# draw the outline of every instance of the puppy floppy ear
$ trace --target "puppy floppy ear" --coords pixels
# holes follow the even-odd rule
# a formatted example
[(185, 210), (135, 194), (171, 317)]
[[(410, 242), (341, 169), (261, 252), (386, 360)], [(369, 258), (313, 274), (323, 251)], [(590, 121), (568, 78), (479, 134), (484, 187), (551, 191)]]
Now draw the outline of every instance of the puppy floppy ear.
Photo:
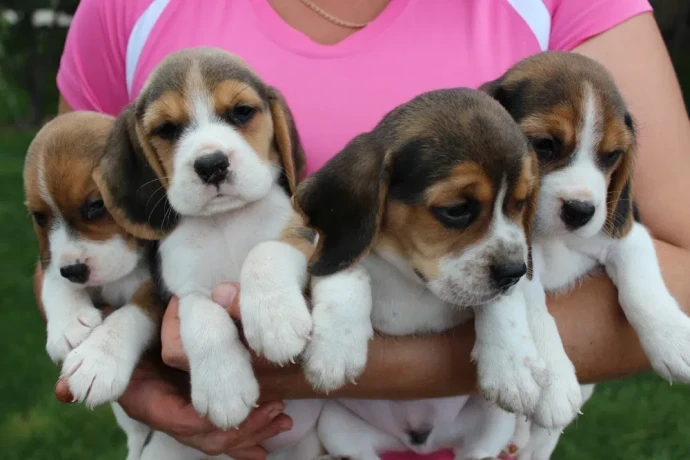
[(305, 156), (292, 114), (281, 93), (275, 87), (268, 87), (268, 96), (274, 128), (274, 144), (280, 159), (283, 169), (284, 174), (281, 178), (281, 184), (286, 190), (291, 195), (295, 193), (296, 187), (303, 175), (306, 163)]
[(527, 246), (527, 279), (531, 280), (533, 273), (532, 244), (532, 227), (537, 214), (540, 185), (540, 180), (538, 160), (535, 153), (532, 153), (529, 159), (533, 183), (532, 192), (526, 199), (525, 208), (523, 216), (523, 226), (525, 234)]
[(388, 178), (386, 172), (386, 152), (373, 138), (373, 134), (367, 133), (359, 136), (350, 141), (343, 150), (330, 160), (318, 171), (307, 178), (298, 188), (294, 198), (294, 203), (303, 216), (307, 226), (316, 230), (319, 234), (318, 248), (310, 263), (310, 272), (317, 276), (325, 276), (349, 267), (367, 252), (374, 240), (381, 222), (388, 185)]
[(604, 228), (605, 232), (613, 238), (620, 238), (625, 236), (631, 229), (635, 218), (634, 205), (632, 197), (632, 177), (634, 158), (634, 148), (631, 148), (625, 152), (619, 164), (612, 173), (607, 193), (607, 218)]
[(530, 82), (526, 80), (508, 83), (502, 76), (495, 80), (487, 82), (481, 85), (478, 90), (487, 94), (497, 101), (515, 120), (519, 122), (525, 115), (524, 99), (529, 89)]
[[(127, 231), (138, 238), (148, 240), (159, 240), (173, 229), (179, 220), (179, 216), (172, 208), (167, 198), (166, 187), (161, 183), (162, 168), (156, 159), (147, 156), (137, 133), (134, 107), (130, 104), (117, 118), (103, 154), (93, 176), (107, 208), (117, 223)], [(156, 165), (152, 166), (150, 160)]]

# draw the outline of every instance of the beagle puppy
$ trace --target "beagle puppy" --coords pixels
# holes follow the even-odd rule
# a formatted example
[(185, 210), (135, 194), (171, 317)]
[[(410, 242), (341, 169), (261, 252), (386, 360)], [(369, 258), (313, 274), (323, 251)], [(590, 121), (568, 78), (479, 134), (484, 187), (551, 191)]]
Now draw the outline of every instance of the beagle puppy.
[[(160, 241), (156, 258), (156, 280), (167, 298), (175, 294), (179, 299), (180, 335), (190, 366), (192, 404), (198, 413), (220, 428), (235, 427), (245, 419), (259, 399), (259, 386), (253, 371), (249, 352), (242, 343), (237, 327), (225, 310), (211, 299), (212, 289), (221, 282), (239, 279), (241, 266), (250, 249), (260, 241), (277, 239), (291, 216), (290, 194), (303, 171), (304, 157), (290, 112), (278, 91), (264, 83), (241, 59), (216, 48), (192, 48), (169, 54), (153, 71), (136, 100), (119, 115), (95, 177), (106, 204), (117, 221), (132, 234), (143, 239)], [(321, 406), (319, 401), (290, 401), (285, 411), (294, 417), (294, 429), (280, 436), (292, 445), (313, 427)], [(311, 327), (311, 317), (307, 308), (293, 311), (300, 340), (307, 341)], [(150, 458), (161, 458), (152, 452), (159, 439), (165, 445), (165, 434), (157, 433), (141, 455)], [(280, 334), (286, 325), (267, 317), (263, 329)], [(269, 442), (276, 451), (283, 447), (275, 438)]]
[[(150, 278), (147, 260), (148, 245), (129, 234), (112, 218), (92, 177), (104, 149), (114, 121), (112, 117), (90, 112), (75, 112), (59, 116), (46, 124), (37, 134), (30, 145), (25, 160), (23, 175), (26, 205), (32, 217), (40, 252), (40, 261), (44, 274), (41, 297), (47, 322), (47, 351), (53, 362), (62, 362), (62, 377), (66, 379), (74, 398), (90, 407), (117, 400), (127, 387), (132, 373), (142, 354), (156, 337), (163, 310), (162, 303)], [(98, 307), (105, 304), (117, 309), (104, 320)]]
[[(553, 372), (550, 385), (546, 388), (532, 420), (538, 425), (566, 426), (581, 407), (583, 395), (576, 378), (574, 368), (564, 350), (554, 321), (547, 311), (544, 292), (564, 291), (598, 267), (602, 267), (617, 287), (619, 301), (628, 320), (635, 330), (650, 362), (658, 374), (670, 381), (690, 382), (690, 319), (682, 310), (665, 285), (650, 234), (640, 221), (633, 199), (632, 175), (636, 144), (636, 129), (633, 119), (610, 73), (596, 61), (576, 53), (546, 52), (521, 61), (495, 81), (486, 84), (481, 88), (505, 107), (522, 128), (538, 155), (542, 184), (533, 231), (534, 277), (529, 283), (530, 303), (528, 311), (530, 326), (541, 355)], [(519, 458), (547, 459), (551, 452), (537, 448), (541, 453)], [(563, 410), (549, 413), (559, 417), (551, 420), (543, 409), (555, 405)], [(585, 388), (585, 396), (589, 397), (592, 388)]]
[[(313, 335), (304, 355), (307, 367), (314, 356), (331, 357), (331, 366), (342, 366), (341, 353), (365, 348), (371, 327), (387, 335), (403, 335), (441, 332), (474, 317), (478, 336), (472, 355), (477, 362), (480, 387), (487, 399), (511, 411), (529, 415), (539, 399), (545, 369), (531, 339), (521, 286), (529, 269), (529, 228), (538, 200), (537, 158), (522, 132), (506, 111), (486, 94), (467, 89), (447, 89), (422, 94), (388, 113), (372, 131), (359, 135), (325, 165), (301, 183), (293, 199), (297, 216), (278, 242), (263, 243), (254, 248), (243, 268), (242, 308), (271, 305), (271, 290), (286, 291), (298, 276), (284, 270), (290, 265), (269, 257), (280, 244), (301, 250), (293, 266), (308, 258), (312, 279)], [(326, 402), (318, 423), (320, 439), (330, 455), (373, 460), (385, 451), (410, 449), (424, 454), (443, 448), (454, 448), (458, 459), (497, 456), (515, 428), (515, 416), (494, 406), (479, 395), (421, 401), (336, 400)], [(317, 245), (314, 249), (311, 236), (305, 229), (318, 231)], [(346, 369), (337, 369), (342, 382), (349, 375)], [(488, 428), (501, 426), (502, 435)], [(303, 307), (281, 305), (285, 310)], [(260, 289), (272, 282), (272, 290)], [(360, 296), (362, 303), (349, 303)]]

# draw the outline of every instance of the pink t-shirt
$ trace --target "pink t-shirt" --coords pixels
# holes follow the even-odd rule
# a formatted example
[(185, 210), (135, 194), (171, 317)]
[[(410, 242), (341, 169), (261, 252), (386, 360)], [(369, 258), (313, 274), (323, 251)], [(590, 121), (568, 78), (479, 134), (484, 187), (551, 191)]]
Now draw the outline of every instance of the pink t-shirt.
[[(447, 87), (474, 87), (497, 77), (518, 60), (544, 50), (570, 50), (589, 38), (651, 8), (648, 0), (393, 0), (371, 24), (334, 46), (319, 45), (285, 23), (265, 0), (82, 0), (74, 17), (57, 77), (58, 87), (69, 105), (76, 110), (95, 110), (115, 115), (136, 97), (154, 66), (166, 55), (179, 49), (203, 45), (223, 48), (244, 58), (264, 80), (282, 92), (293, 112), (308, 160), (307, 173), (318, 169), (357, 134), (371, 129), (386, 112), (424, 91)], [(389, 455), (387, 459), (453, 459), (452, 453), (444, 452), (433, 456)]]
[(319, 45), (286, 24), (265, 0), (82, 0), (74, 17), (57, 77), (57, 85), (72, 109), (95, 110), (115, 115), (135, 98), (152, 69), (165, 55), (183, 48), (203, 45), (220, 47), (243, 57), (268, 83), (277, 87), (284, 95), (293, 112), (308, 158), (308, 173), (318, 169), (354, 136), (373, 127), (387, 111), (424, 91), (446, 87), (475, 87), (498, 76), (520, 59), (543, 50), (570, 50), (585, 40), (651, 8), (647, 0), (393, 0), (371, 24), (334, 46)]

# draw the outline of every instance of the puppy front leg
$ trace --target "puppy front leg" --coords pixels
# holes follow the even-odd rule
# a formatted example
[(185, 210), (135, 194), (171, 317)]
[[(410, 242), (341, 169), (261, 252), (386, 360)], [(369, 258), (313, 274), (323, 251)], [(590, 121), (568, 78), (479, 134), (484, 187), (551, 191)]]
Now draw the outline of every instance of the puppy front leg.
[(547, 308), (545, 292), (536, 272), (533, 280), (525, 280), (525, 296), (527, 304), (528, 323), (538, 351), (545, 363), (549, 374), (549, 384), (544, 388), (534, 413), (531, 418), (537, 424), (545, 428), (560, 431), (575, 418), (582, 404), (582, 395), (573, 364), (565, 352), (556, 323)]
[(513, 290), (511, 294), (502, 296), (490, 303), (475, 308), (476, 341), (471, 355), (477, 366), (479, 389), (485, 398), (510, 412), (529, 415), (534, 411), (540, 396), (542, 386), (546, 384), (548, 379), (544, 363), (538, 352), (528, 325), (525, 300), (521, 281)]
[[(548, 430), (539, 426), (523, 420), (512, 439), (514, 440), (519, 437), (521, 440), (514, 445), (520, 449), (517, 452), (513, 451), (513, 456), (517, 455), (517, 460), (550, 460), (552, 454), (555, 450), (561, 435), (559, 431)], [(593, 394), (594, 388), (593, 384), (581, 385), (581, 390), (582, 404), (588, 401)]]
[(192, 403), (199, 415), (208, 418), (216, 426), (223, 429), (238, 426), (255, 406), (259, 396), (259, 386), (252, 369), (250, 354), (240, 340), (237, 328), (225, 309), (213, 302), (209, 298), (199, 294), (193, 294), (181, 297), (179, 302), (180, 334), (183, 347), (188, 356), (190, 368)]
[(125, 460), (140, 460), (142, 450), (152, 434), (152, 428), (129, 417), (118, 403), (112, 401), (111, 406), (117, 424), (126, 436), (128, 453)]
[(84, 341), (95, 327), (102, 323), (102, 314), (94, 305), (86, 289), (82, 286), (78, 286), (68, 281), (52, 270), (48, 270), (45, 275), (41, 295), (41, 301), (44, 307), (47, 325), (47, 335), (46, 350), (51, 359), (56, 363), (63, 361), (70, 351)]
[(532, 423), (527, 416), (517, 416), (515, 429), (507, 445), (506, 445), (501, 453), (501, 458), (507, 457), (512, 458), (528, 445), (530, 437), (530, 432)]
[(72, 393), (76, 401), (83, 402), (89, 407), (94, 407), (103, 403), (117, 400), (124, 392), (129, 383), (133, 371), (143, 353), (156, 336), (164, 309), (163, 303), (158, 297), (153, 282), (147, 280), (135, 293), (130, 302), (109, 315), (97, 329), (79, 346), (70, 352), (65, 360), (62, 371), (62, 377), (67, 379)]
[(642, 345), (655, 371), (669, 381), (677, 380), (690, 383), (690, 318), (682, 310), (667, 288), (664, 282), (651, 237), (643, 226), (636, 223), (628, 234), (620, 240), (614, 242), (606, 257), (605, 264), (607, 273), (616, 285), (618, 289), (619, 300), (627, 318), (636, 331)]
[(305, 375), (315, 389), (328, 392), (339, 388), (349, 381), (353, 382), (361, 373), (366, 365), (369, 340), (373, 337), (373, 329), (370, 316), (372, 305), (371, 283), (369, 275), (365, 268), (360, 265), (356, 265), (333, 275), (312, 278), (313, 324), (312, 338), (307, 346), (304, 358), (304, 367)]
[(301, 251), (288, 244), (277, 241), (266, 241), (254, 247), (245, 260), (241, 273), (240, 307), (244, 334), (248, 344), (254, 351), (271, 361), (282, 364), (295, 359), (304, 349), (309, 339), (312, 327), (312, 318), (303, 294), (307, 276), (307, 259)]

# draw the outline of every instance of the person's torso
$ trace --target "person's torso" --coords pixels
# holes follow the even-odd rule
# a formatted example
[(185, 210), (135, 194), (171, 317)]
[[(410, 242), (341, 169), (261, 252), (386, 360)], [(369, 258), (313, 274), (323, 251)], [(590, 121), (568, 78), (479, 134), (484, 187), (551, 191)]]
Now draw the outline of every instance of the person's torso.
[(484, 82), (496, 78), (518, 60), (547, 48), (550, 28), (550, 14), (542, 0), (392, 0), (385, 10), (366, 27), (334, 45), (319, 45), (284, 22), (266, 0), (140, 0), (140, 5), (129, 30), (125, 55), (129, 103), (136, 97), (153, 68), (168, 54), (179, 49), (198, 46), (215, 46), (238, 55), (248, 62), (267, 83), (278, 88), (286, 99), (293, 113), (308, 160), (308, 174), (319, 168), (357, 134), (371, 129), (389, 110), (423, 92), (441, 88), (462, 86), (475, 88)]

